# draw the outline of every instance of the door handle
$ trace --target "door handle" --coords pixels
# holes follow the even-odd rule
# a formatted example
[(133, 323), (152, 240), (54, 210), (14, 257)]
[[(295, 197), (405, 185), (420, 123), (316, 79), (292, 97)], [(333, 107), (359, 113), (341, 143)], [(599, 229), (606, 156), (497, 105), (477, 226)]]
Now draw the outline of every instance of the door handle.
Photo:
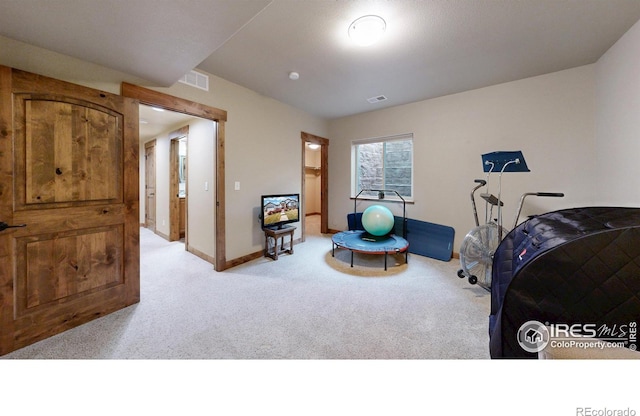
[(19, 228), (26, 227), (26, 224), (14, 225), (10, 225), (4, 222), (0, 222), (0, 231), (4, 231), (5, 229), (12, 228)]

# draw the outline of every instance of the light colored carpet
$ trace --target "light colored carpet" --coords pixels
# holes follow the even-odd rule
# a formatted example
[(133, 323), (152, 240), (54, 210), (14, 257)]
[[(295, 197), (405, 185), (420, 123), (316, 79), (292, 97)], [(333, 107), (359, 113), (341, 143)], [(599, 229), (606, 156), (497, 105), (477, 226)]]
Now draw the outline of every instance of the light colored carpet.
[(282, 254), (277, 261), (261, 258), (220, 273), (214, 271), (210, 264), (186, 252), (182, 243), (169, 243), (145, 229), (141, 229), (141, 302), (135, 305), (4, 356), (3, 358), (32, 359), (456, 359), (488, 359), (488, 318), (491, 297), (488, 292), (457, 277), (458, 261), (444, 262), (410, 254), (406, 265), (402, 255), (398, 266), (390, 259), (388, 272), (384, 272), (382, 256), (357, 260), (354, 268), (350, 269), (345, 251), (332, 257), (330, 236), (315, 234), (310, 226), (307, 241), (294, 246), (294, 255)]

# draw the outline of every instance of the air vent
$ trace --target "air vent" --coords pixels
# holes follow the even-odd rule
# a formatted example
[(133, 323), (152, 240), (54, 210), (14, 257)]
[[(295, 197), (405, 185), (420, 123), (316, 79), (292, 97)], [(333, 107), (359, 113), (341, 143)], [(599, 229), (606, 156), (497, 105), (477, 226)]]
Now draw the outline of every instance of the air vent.
[(366, 100), (370, 103), (375, 103), (387, 100), (387, 99), (388, 98), (383, 95), (379, 95), (381, 96), (372, 97)]
[(209, 91), (209, 78), (208, 76), (192, 70), (188, 73), (183, 76), (183, 77), (177, 81), (206, 91)]

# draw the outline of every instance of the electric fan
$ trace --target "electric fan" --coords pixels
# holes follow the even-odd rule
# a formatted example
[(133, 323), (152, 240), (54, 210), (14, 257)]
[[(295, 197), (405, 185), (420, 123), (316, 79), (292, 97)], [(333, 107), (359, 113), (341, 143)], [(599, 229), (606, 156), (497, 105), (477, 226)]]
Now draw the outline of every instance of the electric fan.
[[(474, 228), (468, 233), (464, 239), (460, 249), (460, 262), (462, 269), (458, 271), (458, 277), (463, 277), (468, 276), (469, 283), (474, 284), (478, 283), (481, 286), (488, 289), (491, 285), (493, 255), (501, 240), (498, 225), (495, 223), (488, 223)], [(507, 231), (502, 227), (502, 235), (506, 235)]]

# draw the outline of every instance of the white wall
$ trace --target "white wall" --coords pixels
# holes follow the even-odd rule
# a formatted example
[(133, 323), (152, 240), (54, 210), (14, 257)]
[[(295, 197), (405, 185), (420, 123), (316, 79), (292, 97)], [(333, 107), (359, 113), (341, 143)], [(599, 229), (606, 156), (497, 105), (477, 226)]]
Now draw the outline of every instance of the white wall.
[(155, 165), (156, 171), (155, 175), (156, 183), (156, 190), (155, 194), (156, 206), (156, 231), (168, 237), (170, 228), (169, 219), (169, 195), (170, 173), (170, 141), (168, 137), (168, 132), (156, 137), (155, 154)]
[(596, 65), (596, 79), (597, 83), (596, 94), (597, 100), (596, 147), (596, 174), (599, 186), (598, 200), (605, 205), (640, 206), (640, 164), (638, 160), (640, 151), (640, 22), (634, 25), (621, 39), (600, 58)]
[(189, 123), (189, 133), (187, 147), (187, 180), (188, 200), (187, 227), (188, 242), (190, 247), (206, 254), (213, 258), (215, 257), (215, 235), (214, 231), (215, 215), (215, 133), (216, 123), (209, 120), (200, 119)]
[[(593, 174), (594, 156), (594, 64), (555, 73), (335, 120), (330, 125), (329, 227), (335, 229), (346, 229), (346, 213), (353, 211), (353, 202), (350, 198), (350, 144), (351, 140), (414, 133), (414, 203), (407, 206), (407, 217), (455, 227), (456, 233), (455, 252), (474, 223), (469, 195), (475, 178), (484, 178), (480, 154), (496, 151), (522, 150), (531, 172), (504, 174), (502, 182), (502, 194), (505, 202), (504, 225), (511, 228), (521, 193), (533, 191), (564, 192), (567, 196), (562, 199), (528, 198), (524, 215), (572, 206), (589, 204), (594, 198)], [(497, 185), (497, 176), (492, 175), (492, 184)]]

